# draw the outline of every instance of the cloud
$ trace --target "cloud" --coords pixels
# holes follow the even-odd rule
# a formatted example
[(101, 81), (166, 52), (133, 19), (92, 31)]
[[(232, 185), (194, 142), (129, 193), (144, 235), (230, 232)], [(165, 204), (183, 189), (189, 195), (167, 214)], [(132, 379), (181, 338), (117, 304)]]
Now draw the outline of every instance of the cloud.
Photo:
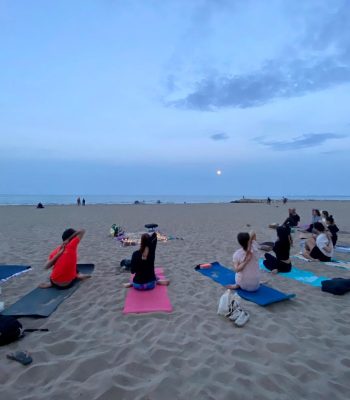
[(266, 140), (264, 136), (256, 137), (254, 140), (258, 143), (267, 147), (269, 147), (273, 150), (278, 151), (297, 150), (305, 148), (315, 147), (322, 144), (328, 140), (335, 139), (340, 139), (346, 136), (332, 133), (320, 133), (314, 134), (310, 134), (306, 134), (293, 138), (288, 141), (274, 141)]
[(229, 139), (229, 135), (228, 135), (225, 133), (217, 133), (212, 135), (211, 134), (210, 138), (215, 141), (220, 141)]
[(294, 61), (282, 68), (273, 61), (268, 62), (262, 69), (251, 74), (228, 76), (210, 76), (197, 83), (195, 90), (182, 99), (171, 102), (170, 105), (181, 108), (203, 110), (213, 110), (225, 107), (245, 108), (259, 106), (278, 98), (286, 98), (300, 96), (310, 92), (325, 89), (334, 85), (344, 83), (350, 83), (350, 65), (345, 65), (334, 59), (325, 59), (319, 61), (307, 62), (300, 60)]
[(267, 60), (252, 72), (234, 74), (227, 72), (214, 72), (208, 73), (201, 79), (193, 83), (192, 89), (180, 98), (170, 101), (167, 105), (179, 108), (207, 111), (214, 111), (224, 107), (243, 108), (260, 106), (279, 98), (290, 98), (325, 89), (340, 84), (350, 84), (350, 26), (348, 22), (350, 18), (350, 5), (348, 1), (335, 2), (333, 8), (317, 9), (317, 1), (314, 9), (319, 11), (319, 19), (312, 18), (310, 13), (305, 10), (302, 16), (304, 24), (304, 34), (295, 45), (290, 47), (294, 50), (289, 52), (287, 48), (273, 59)]

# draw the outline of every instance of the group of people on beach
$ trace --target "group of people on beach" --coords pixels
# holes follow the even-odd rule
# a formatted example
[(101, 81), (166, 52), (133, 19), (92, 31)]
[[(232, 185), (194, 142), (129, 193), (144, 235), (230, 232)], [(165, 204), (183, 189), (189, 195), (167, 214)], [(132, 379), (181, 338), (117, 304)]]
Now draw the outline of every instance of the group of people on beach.
[[(334, 221), (333, 216), (326, 211), (321, 212), (313, 208), (312, 213), (313, 218), (309, 226), (304, 231), (312, 235), (306, 239), (303, 255), (306, 259), (322, 261), (331, 261), (337, 240), (337, 233), (339, 230)], [(259, 259), (259, 253), (260, 247), (257, 241), (255, 232), (240, 232), (237, 237), (237, 241), (242, 247), (233, 254), (233, 267), (236, 273), (236, 284), (227, 286), (231, 289), (236, 289), (240, 288), (249, 291), (254, 291), (258, 289), (260, 284)], [(290, 249), (293, 244), (291, 233), (299, 225), (300, 217), (296, 212), (296, 208), (290, 208), (288, 216), (281, 226), (275, 226), (277, 235), (277, 239), (273, 245), (271, 250), (276, 254), (274, 256), (268, 252), (265, 253), (263, 263), (266, 268), (274, 273), (286, 273), (291, 271), (292, 266), (290, 258)]]
[[(76, 280), (84, 280), (91, 276), (80, 274), (77, 270), (77, 248), (85, 233), (84, 229), (76, 231), (71, 228), (64, 231), (62, 237), (62, 244), (51, 253), (45, 267), (47, 269), (53, 268), (50, 278), (50, 282), (41, 284), (41, 288), (55, 287), (60, 289), (64, 289), (72, 286)], [(240, 232), (237, 237), (238, 244), (242, 247), (233, 254), (233, 267), (236, 274), (236, 283), (228, 286), (231, 290), (239, 288), (249, 291), (256, 291), (260, 284), (259, 259), (259, 252), (261, 248), (257, 241), (255, 232)], [(305, 243), (303, 254), (307, 259), (323, 261), (330, 261), (333, 254), (334, 247), (337, 241), (337, 234), (339, 230), (334, 221), (333, 216), (326, 211), (321, 212), (313, 208), (311, 224), (302, 231), (311, 235)], [(152, 234), (144, 233), (141, 237), (140, 248), (132, 254), (130, 262), (130, 272), (134, 275), (131, 282), (124, 284), (125, 288), (133, 286), (137, 290), (152, 290), (158, 285), (169, 285), (169, 280), (159, 279), (155, 273), (155, 255), (157, 243), (157, 235), (154, 231)], [(277, 239), (270, 248), (275, 254), (275, 256), (266, 251), (263, 264), (270, 271), (276, 273), (280, 272), (285, 273), (291, 271), (290, 249), (293, 244), (291, 233), (299, 224), (300, 218), (295, 209), (290, 207), (288, 216), (281, 226), (276, 226)]]
[[(90, 278), (90, 275), (82, 274), (77, 270), (77, 252), (78, 246), (85, 234), (85, 230), (76, 230), (69, 228), (62, 233), (62, 244), (56, 248), (50, 253), (45, 269), (52, 269), (49, 282), (40, 284), (39, 287), (44, 288), (54, 287), (60, 289), (65, 289), (69, 288), (78, 280), (84, 280)], [(142, 234), (141, 239), (140, 248), (132, 254), (130, 266), (130, 271), (134, 276), (132, 282), (124, 284), (125, 287), (133, 287), (138, 290), (149, 290), (154, 289), (156, 285), (169, 285), (170, 281), (158, 278), (155, 273), (155, 254), (157, 243), (157, 235), (155, 231), (151, 235), (147, 233)]]

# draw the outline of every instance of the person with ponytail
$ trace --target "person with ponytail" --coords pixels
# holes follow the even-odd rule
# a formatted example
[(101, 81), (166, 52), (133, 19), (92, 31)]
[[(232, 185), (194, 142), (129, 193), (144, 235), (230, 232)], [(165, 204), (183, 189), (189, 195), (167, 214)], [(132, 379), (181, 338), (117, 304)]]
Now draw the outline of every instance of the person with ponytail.
[(240, 288), (249, 291), (256, 291), (260, 285), (260, 274), (258, 262), (259, 257), (258, 244), (256, 241), (256, 236), (255, 232), (245, 233), (247, 232), (242, 232), (237, 235), (238, 244), (242, 247), (233, 254), (233, 268), (236, 273), (235, 278), (236, 284), (226, 286), (230, 289), (236, 289)]

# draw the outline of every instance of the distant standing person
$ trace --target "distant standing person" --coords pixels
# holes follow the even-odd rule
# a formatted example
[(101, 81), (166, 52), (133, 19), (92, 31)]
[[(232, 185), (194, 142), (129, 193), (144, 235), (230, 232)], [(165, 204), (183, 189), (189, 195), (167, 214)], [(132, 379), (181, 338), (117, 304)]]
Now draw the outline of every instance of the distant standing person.
[(271, 199), (269, 196), (267, 199), (267, 204), (271, 204)]
[(82, 201), (82, 206), (86, 206), (85, 205), (86, 201), (85, 203), (85, 198), (83, 198)]
[(287, 198), (285, 197), (282, 198), (283, 204), (286, 204), (287, 202)]
[(80, 206), (81, 204), (81, 200), (79, 196), (77, 199), (77, 205)]

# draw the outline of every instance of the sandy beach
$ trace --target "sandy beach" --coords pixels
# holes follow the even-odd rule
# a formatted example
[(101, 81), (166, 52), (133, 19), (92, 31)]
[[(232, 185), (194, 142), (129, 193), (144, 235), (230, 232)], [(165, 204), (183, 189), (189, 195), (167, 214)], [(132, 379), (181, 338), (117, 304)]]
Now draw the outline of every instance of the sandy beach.
[[(287, 293), (296, 293), (294, 299), (264, 307), (242, 300), (242, 305), (250, 314), (250, 321), (242, 329), (217, 314), (218, 301), (225, 289), (194, 271), (195, 264), (216, 261), (231, 267), (232, 254), (238, 247), (236, 236), (239, 231), (256, 230), (258, 241), (273, 241), (276, 233), (267, 227), (269, 223), (285, 221), (289, 207), (295, 207), (303, 224), (310, 223), (312, 207), (331, 211), (341, 231), (350, 231), (349, 201), (302, 201), (298, 202), (264, 204), (100, 205), (83, 207), (71, 206), (49, 206), (42, 210), (27, 206), (0, 206), (0, 264), (30, 264), (33, 270), (1, 284), (2, 292), (0, 298), (8, 307), (49, 277), (43, 267), (49, 253), (60, 243), (63, 230), (69, 227), (86, 229), (86, 235), (79, 247), (79, 262), (96, 264), (93, 278), (87, 281), (47, 319), (20, 318), (25, 327), (49, 328), (49, 332), (32, 332), (22, 340), (0, 348), (0, 372), (1, 398), (8, 400), (55, 400), (86, 399), (90, 400), (141, 399), (155, 400), (172, 399), (258, 400), (273, 399), (348, 399), (350, 387), (350, 295), (334, 296), (314, 287), (285, 278), (281, 275), (263, 274), (270, 286)], [(122, 247), (108, 234), (112, 223), (125, 226), (129, 232), (143, 231), (144, 224), (156, 222), (162, 232), (185, 239), (158, 243), (155, 265), (164, 267), (165, 276), (171, 280), (168, 292), (174, 310), (170, 313), (127, 315), (122, 314), (126, 291), (121, 285), (129, 279), (129, 274), (120, 271), (119, 264), (122, 259), (130, 257), (136, 247)], [(295, 260), (294, 265), (326, 277), (350, 277), (350, 271), (324, 265), (318, 262), (311, 263)], [(16, 350), (29, 350), (34, 362), (26, 367), (6, 359), (6, 354)], [(350, 244), (350, 234), (340, 233), (339, 243)], [(299, 245), (297, 239), (291, 254), (299, 253)], [(341, 259), (350, 260), (350, 254), (341, 254)]]

